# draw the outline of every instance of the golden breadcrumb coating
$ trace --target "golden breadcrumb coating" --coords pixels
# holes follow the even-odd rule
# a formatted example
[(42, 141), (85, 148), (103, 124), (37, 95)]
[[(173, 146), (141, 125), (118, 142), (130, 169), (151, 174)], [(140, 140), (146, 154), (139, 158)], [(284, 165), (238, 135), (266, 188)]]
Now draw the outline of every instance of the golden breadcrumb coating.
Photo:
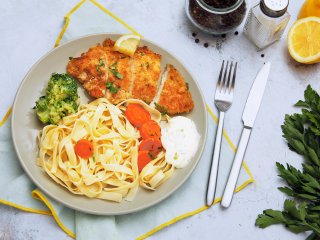
[(173, 115), (181, 113), (185, 113), (189, 112), (194, 108), (194, 104), (191, 93), (189, 92), (188, 87), (180, 73), (173, 66), (168, 64), (167, 67), (168, 74), (165, 80), (162, 91), (160, 95), (159, 101), (157, 102), (159, 110), (166, 110), (169, 115)]
[(156, 95), (158, 87), (158, 83), (161, 71), (161, 55), (157, 54), (149, 49), (147, 46), (142, 47), (138, 47), (133, 57), (133, 79), (132, 98), (140, 99), (148, 103), (152, 101)]
[(81, 56), (76, 58), (72, 58), (69, 62), (67, 66), (67, 72), (78, 80), (88, 92), (90, 96), (97, 98), (105, 96), (107, 76), (106, 77), (107, 71), (106, 72), (107, 59), (106, 54), (101, 45), (96, 46), (92, 47), (86, 52), (81, 54)]
[[(180, 73), (170, 63), (166, 67), (166, 71), (167, 75), (162, 75), (166, 78), (161, 85), (162, 89), (158, 89), (161, 70), (161, 55), (154, 52), (147, 47), (138, 47), (133, 58), (119, 52), (113, 50), (115, 41), (106, 38), (102, 46), (99, 44), (90, 48), (87, 52), (81, 54), (81, 56), (70, 60), (67, 66), (67, 72), (78, 80), (93, 98), (107, 97), (112, 103), (116, 104), (124, 100), (131, 98), (140, 99), (148, 103), (153, 101), (157, 101), (155, 104), (160, 111), (164, 111), (170, 115), (189, 112), (194, 108), (194, 104), (191, 93), (189, 92), (188, 87)], [(157, 94), (158, 90), (162, 92)]]
[(131, 65), (132, 61), (130, 57), (119, 52), (112, 50), (115, 42), (110, 39), (106, 39), (103, 43), (103, 46), (107, 56), (108, 68), (108, 77), (107, 82), (113, 83), (113, 87), (119, 90), (115, 93), (108, 91), (107, 92), (106, 96), (112, 103), (116, 104), (122, 101), (131, 97), (130, 91), (132, 78), (131, 75)]

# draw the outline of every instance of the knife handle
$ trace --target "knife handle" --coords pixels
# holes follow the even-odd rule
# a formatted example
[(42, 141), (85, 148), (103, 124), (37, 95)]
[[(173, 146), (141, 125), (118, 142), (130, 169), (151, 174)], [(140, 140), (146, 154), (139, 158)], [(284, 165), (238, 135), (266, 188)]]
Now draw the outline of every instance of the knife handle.
[(207, 206), (211, 206), (214, 202), (214, 200), (218, 176), (219, 160), (221, 145), (223, 130), (224, 117), (225, 113), (224, 112), (220, 112), (219, 117), (218, 129), (217, 130), (214, 148), (212, 159), (210, 175), (208, 184), (207, 195)]
[(242, 132), (238, 147), (229, 176), (224, 192), (221, 203), (222, 206), (226, 208), (230, 206), (236, 186), (242, 163), (245, 153), (250, 136), (251, 132), (251, 128), (247, 128), (245, 127)]

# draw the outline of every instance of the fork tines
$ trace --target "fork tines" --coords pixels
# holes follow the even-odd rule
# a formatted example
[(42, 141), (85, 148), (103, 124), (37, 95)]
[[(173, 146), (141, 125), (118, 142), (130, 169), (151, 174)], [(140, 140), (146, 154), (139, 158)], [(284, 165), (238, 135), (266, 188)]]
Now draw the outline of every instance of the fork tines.
[[(237, 66), (237, 61), (234, 65), (233, 61), (230, 61), (230, 67), (229, 65), (229, 61), (227, 61), (226, 67), (224, 67), (225, 61), (223, 60), (221, 68), (217, 85), (217, 90), (221, 92), (223, 90), (225, 93), (227, 89), (229, 93), (234, 90), (236, 74)], [(231, 74), (232, 76), (232, 83), (231, 80)], [(227, 76), (227, 72), (229, 72), (228, 74), (228, 78)], [(233, 69), (233, 75), (232, 72), (232, 67)], [(231, 81), (231, 85), (230, 83)]]

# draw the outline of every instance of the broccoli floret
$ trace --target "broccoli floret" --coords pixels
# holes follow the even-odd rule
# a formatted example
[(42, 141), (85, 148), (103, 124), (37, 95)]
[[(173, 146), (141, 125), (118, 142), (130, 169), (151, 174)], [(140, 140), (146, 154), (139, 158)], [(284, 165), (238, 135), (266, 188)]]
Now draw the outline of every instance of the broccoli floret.
[(53, 73), (49, 81), (48, 86), (46, 90), (46, 96), (40, 97), (36, 104), (35, 108), (37, 112), (38, 117), (41, 122), (51, 124), (57, 124), (63, 117), (71, 114), (77, 112), (79, 105), (79, 97), (77, 93), (77, 86), (76, 82), (74, 78), (67, 74), (61, 74)]
[(38, 101), (36, 103), (36, 109), (40, 111), (46, 111), (48, 108), (47, 101), (45, 96), (41, 96), (43, 97), (40, 97)]
[(44, 123), (50, 123), (50, 118), (49, 111), (42, 111), (44, 112), (37, 111), (37, 115), (40, 121)]
[(65, 74), (59, 74), (55, 73), (53, 74), (52, 74), (51, 78), (48, 84), (48, 87), (46, 91), (48, 97), (52, 97), (54, 101), (59, 100), (64, 100), (67, 98), (71, 98), (72, 100), (76, 100), (78, 99), (77, 90), (77, 85), (75, 79), (70, 76), (71, 75)]

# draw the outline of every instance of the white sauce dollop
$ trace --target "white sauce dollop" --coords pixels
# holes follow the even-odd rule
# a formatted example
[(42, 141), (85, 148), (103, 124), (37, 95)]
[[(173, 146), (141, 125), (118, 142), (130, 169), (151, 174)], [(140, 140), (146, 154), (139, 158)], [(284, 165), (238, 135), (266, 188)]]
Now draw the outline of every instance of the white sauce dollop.
[(161, 124), (161, 138), (162, 144), (166, 151), (165, 157), (167, 162), (171, 164), (177, 168), (183, 168), (188, 164), (195, 154), (198, 148), (200, 136), (193, 121), (185, 117), (181, 116), (177, 116), (170, 119), (167, 123)]

